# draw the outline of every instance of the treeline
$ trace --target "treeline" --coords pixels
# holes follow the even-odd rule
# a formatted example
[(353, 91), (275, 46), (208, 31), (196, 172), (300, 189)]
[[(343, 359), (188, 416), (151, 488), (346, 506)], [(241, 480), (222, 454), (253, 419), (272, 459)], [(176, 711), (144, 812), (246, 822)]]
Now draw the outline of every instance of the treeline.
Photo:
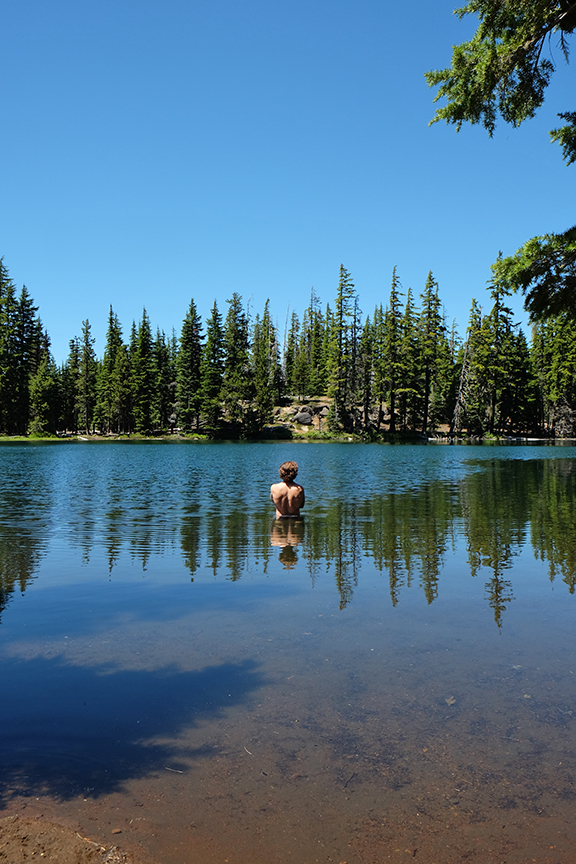
[(473, 300), (465, 341), (459, 339), (454, 325), (448, 327), (436, 282), (430, 272), (417, 304), (410, 289), (404, 295), (394, 267), (389, 297), (364, 318), (350, 273), (341, 265), (335, 301), (323, 308), (314, 292), (302, 316), (293, 313), (281, 337), (270, 315), (269, 301), (253, 320), (236, 292), (228, 302), (225, 316), (215, 302), (204, 325), (192, 299), (178, 335), (154, 331), (145, 309), (126, 340), (116, 313), (110, 308), (103, 358), (97, 358), (90, 323), (84, 320), (80, 336), (73, 337), (65, 364), (57, 367), (50, 352), (50, 341), (25, 286), (19, 295), (0, 258), (0, 431), (10, 435), (46, 435), (60, 431), (115, 434), (164, 432), (168, 430), (197, 431), (213, 437), (256, 434), (274, 418), (274, 407), (296, 400), (326, 399), (330, 406), (328, 428), (371, 435), (408, 430), (427, 433), (443, 425), (456, 433), (535, 433), (568, 436), (574, 433), (576, 398), (576, 335), (569, 319), (560, 315), (534, 327), (530, 346), (506, 305), (506, 293), (498, 283), (490, 288), (490, 311), (486, 312)]

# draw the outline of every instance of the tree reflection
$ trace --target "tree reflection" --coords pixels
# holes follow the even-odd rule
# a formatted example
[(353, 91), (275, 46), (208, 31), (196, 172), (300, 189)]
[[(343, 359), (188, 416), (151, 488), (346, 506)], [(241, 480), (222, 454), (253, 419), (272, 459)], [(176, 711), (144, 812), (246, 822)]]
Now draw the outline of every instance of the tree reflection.
[(0, 480), (0, 615), (7, 606), (14, 591), (19, 589), (22, 593), (36, 576), (41, 563), (47, 552), (49, 530), (52, 514), (52, 490), (40, 467), (32, 466), (31, 470), (14, 472), (11, 476), (5, 474)]
[(471, 577), (484, 576), (485, 599), (498, 627), (502, 626), (505, 611), (514, 599), (511, 568), (529, 541), (538, 560), (547, 562), (550, 581), (561, 578), (571, 595), (576, 592), (576, 469), (573, 459), (496, 458), (468, 461), (468, 473), (456, 482), (422, 482), (417, 487), (362, 495), (362, 488), (333, 500), (311, 501), (305, 519), (274, 520), (268, 500), (234, 508), (203, 493), (198, 472), (191, 472), (176, 491), (167, 489), (159, 498), (157, 481), (144, 488), (137, 480), (120, 483), (112, 476), (103, 480), (104, 504), (87, 476), (72, 475), (66, 485), (67, 503), (53, 516), (53, 496), (40, 469), (19, 472), (4, 480), (0, 508), (0, 613), (15, 589), (24, 590), (39, 568), (53, 525), (65, 526), (70, 544), (80, 548), (83, 560), (88, 561), (94, 544), (104, 548), (110, 574), (125, 551), (145, 567), (152, 555), (164, 555), (169, 547), (179, 547), (184, 565), (192, 577), (203, 567), (237, 582), (250, 567), (266, 574), (276, 561), (287, 571), (305, 568), (313, 582), (327, 572), (334, 581), (342, 610), (351, 602), (364, 565), (387, 578), (392, 606), (398, 605), (404, 592), (415, 585), (430, 605), (442, 592), (442, 575), (450, 548), (464, 540), (467, 569)]
[(549, 463), (544, 471), (540, 465), (535, 465), (538, 476), (538, 489), (533, 496), (530, 531), (531, 541), (536, 557), (540, 560), (548, 562), (550, 580), (554, 581), (557, 575), (561, 575), (562, 579), (568, 587), (570, 594), (574, 594), (576, 583), (576, 491), (575, 487), (576, 473), (574, 460), (561, 459)]

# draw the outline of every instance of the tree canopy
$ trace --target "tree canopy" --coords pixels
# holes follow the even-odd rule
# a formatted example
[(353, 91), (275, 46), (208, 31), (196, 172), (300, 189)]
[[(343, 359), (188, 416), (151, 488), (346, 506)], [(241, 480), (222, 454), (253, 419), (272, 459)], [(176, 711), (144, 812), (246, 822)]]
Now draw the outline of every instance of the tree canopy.
[[(428, 84), (439, 88), (434, 101), (445, 99), (447, 103), (438, 108), (432, 123), (443, 120), (459, 129), (463, 123), (482, 124), (492, 137), (498, 116), (514, 127), (533, 116), (543, 103), (545, 90), (555, 69), (551, 51), (547, 57), (544, 48), (556, 38), (563, 57), (568, 63), (569, 49), (567, 38), (576, 28), (576, 0), (472, 0), (454, 13), (461, 17), (472, 13), (479, 18), (479, 25), (472, 39), (453, 47), (452, 66), (446, 69), (427, 72), (425, 76)], [(542, 319), (564, 311), (576, 318), (576, 226), (560, 234), (549, 234), (531, 239), (511, 256), (499, 259), (493, 266), (494, 276), (505, 288), (524, 292), (526, 308), (534, 319)], [(551, 139), (561, 145), (563, 158), (568, 166), (576, 160), (576, 112), (568, 111), (558, 115), (565, 125), (550, 131)]]

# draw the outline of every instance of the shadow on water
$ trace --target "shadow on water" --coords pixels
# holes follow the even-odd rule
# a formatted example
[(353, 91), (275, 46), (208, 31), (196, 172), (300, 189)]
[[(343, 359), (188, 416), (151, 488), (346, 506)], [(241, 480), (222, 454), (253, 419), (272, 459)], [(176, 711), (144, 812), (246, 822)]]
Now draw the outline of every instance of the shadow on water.
[(175, 739), (184, 731), (221, 716), (231, 707), (246, 704), (252, 693), (266, 682), (254, 661), (209, 666), (197, 671), (181, 671), (173, 665), (153, 671), (116, 669), (109, 664), (93, 667), (71, 666), (57, 659), (4, 660), (2, 664), (2, 698), (0, 706), (0, 808), (14, 795), (36, 796), (47, 793), (63, 801), (75, 796), (94, 797), (120, 790), (124, 782), (168, 769), (187, 772), (191, 760), (214, 755), (214, 746), (208, 745), (193, 749), (163, 739)]

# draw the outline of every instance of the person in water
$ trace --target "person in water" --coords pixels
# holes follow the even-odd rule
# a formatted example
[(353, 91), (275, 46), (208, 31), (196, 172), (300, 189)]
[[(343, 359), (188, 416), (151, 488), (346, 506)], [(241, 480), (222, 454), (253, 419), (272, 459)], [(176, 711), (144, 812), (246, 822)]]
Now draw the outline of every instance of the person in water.
[(279, 471), (281, 482), (273, 484), (270, 491), (270, 497), (276, 508), (276, 519), (289, 518), (295, 518), (300, 516), (300, 509), (305, 505), (305, 494), (302, 486), (294, 482), (298, 471), (298, 466), (296, 462), (292, 461), (287, 461), (280, 466)]

